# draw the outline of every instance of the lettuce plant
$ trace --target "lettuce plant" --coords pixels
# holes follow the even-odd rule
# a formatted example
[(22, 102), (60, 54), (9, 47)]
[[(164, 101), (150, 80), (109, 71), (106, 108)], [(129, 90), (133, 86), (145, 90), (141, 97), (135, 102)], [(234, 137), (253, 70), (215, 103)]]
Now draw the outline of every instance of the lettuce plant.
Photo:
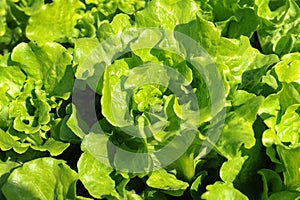
[(0, 5), (0, 199), (14, 200), (19, 199), (166, 199), (260, 199), (264, 200), (285, 199), (300, 199), (300, 52), (300, 0), (226, 0), (222, 1), (202, 0), (44, 0), (1, 0)]

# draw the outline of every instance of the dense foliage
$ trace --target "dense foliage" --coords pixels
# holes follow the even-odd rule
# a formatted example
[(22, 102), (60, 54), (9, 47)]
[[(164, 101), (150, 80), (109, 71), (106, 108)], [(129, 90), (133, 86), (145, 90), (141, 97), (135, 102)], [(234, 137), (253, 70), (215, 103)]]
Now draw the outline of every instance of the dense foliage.
[(300, 199), (300, 0), (294, 0), (132, 0), (0, 0), (0, 199), (14, 200), (51, 199), (203, 199), (211, 200), (223, 199), (257, 199), (270, 200), (285, 199), (289, 200)]

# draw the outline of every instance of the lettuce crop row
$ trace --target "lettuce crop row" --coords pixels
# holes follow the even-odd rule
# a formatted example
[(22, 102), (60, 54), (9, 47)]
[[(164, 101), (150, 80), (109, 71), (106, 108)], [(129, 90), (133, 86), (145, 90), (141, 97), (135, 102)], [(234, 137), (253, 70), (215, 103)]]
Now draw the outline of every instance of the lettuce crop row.
[(14, 200), (89, 199), (150, 199), (154, 200), (181, 199), (233, 200), (252, 199), (272, 200), (283, 199), (291, 200), (300, 199), (300, 0), (294, 0), (128, 0), (0, 0), (0, 199)]

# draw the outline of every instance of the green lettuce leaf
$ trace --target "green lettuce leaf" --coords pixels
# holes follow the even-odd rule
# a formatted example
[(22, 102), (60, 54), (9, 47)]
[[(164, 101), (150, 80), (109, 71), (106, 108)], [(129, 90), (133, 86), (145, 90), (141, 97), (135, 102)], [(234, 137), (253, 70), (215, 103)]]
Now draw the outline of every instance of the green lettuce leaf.
[(110, 173), (114, 170), (109, 166), (105, 166), (107, 165), (103, 164), (88, 152), (84, 152), (81, 156), (77, 164), (78, 168), (79, 179), (81, 180), (83, 184), (92, 196), (96, 198), (103, 198), (104, 196), (115, 195), (116, 195), (115, 184), (114, 180), (110, 177)]
[(288, 143), (290, 147), (297, 146), (300, 142), (300, 133), (298, 130), (297, 132), (297, 127), (300, 127), (300, 123), (299, 122), (300, 118), (298, 109), (300, 108), (300, 105), (295, 104), (288, 107), (285, 113), (281, 118), (281, 122), (279, 124), (275, 125), (275, 128), (276, 132), (282, 143)]
[(32, 134), (37, 132), (43, 130), (47, 131), (49, 127), (47, 126), (51, 119), (50, 112), (51, 108), (49, 104), (48, 105), (48, 100), (45, 93), (41, 88), (42, 87), (41, 82), (36, 82), (30, 78), (25, 84), (22, 92), (15, 100), (10, 103), (9, 108), (9, 116), (13, 121), (13, 128), (20, 132), (24, 132), (27, 134)]
[(258, 173), (262, 176), (263, 184), (263, 189), (262, 199), (269, 199), (269, 194), (275, 193), (281, 191), (282, 189), (282, 182), (280, 176), (276, 172), (269, 169), (260, 169)]
[(72, 105), (72, 112), (70, 116), (66, 116), (68, 117), (66, 123), (67, 127), (79, 138), (83, 138), (86, 134), (89, 129), (89, 128), (87, 124), (82, 118), (75, 105), (73, 103)]
[(236, 189), (235, 189), (231, 183), (228, 183), (216, 182), (212, 185), (208, 185), (207, 188), (208, 191), (204, 193), (201, 197), (202, 198), (208, 200), (220, 199), (229, 200), (248, 200), (248, 198), (246, 196)]
[(238, 174), (239, 174), (242, 168), (244, 163), (247, 159), (247, 156), (243, 156), (245, 157), (235, 157), (223, 163), (223, 164), (220, 169), (220, 175), (221, 179), (225, 182), (233, 182)]
[(229, 81), (230, 87), (232, 91), (238, 86), (236, 85), (242, 82), (243, 74), (248, 71), (256, 69), (262, 69), (268, 67), (278, 61), (278, 57), (275, 55), (264, 55), (250, 45), (249, 38), (242, 36), (238, 39), (229, 39), (221, 36), (220, 32), (213, 23), (206, 20), (202, 18), (200, 14), (198, 14), (197, 19), (185, 25), (181, 25), (177, 26), (175, 30), (183, 33), (187, 35), (199, 43), (209, 54), (212, 58), (212, 60), (216, 63), (219, 70), (222, 71), (224, 79)]
[(69, 147), (70, 144), (68, 143), (64, 143), (60, 141), (57, 141), (52, 138), (48, 138), (45, 143), (39, 146), (31, 146), (32, 149), (42, 151), (49, 151), (49, 152), (51, 156), (55, 156), (59, 155), (65, 150)]
[(23, 29), (26, 25), (28, 20), (28, 16), (26, 16), (22, 9), (12, 2), (7, 0), (3, 0), (0, 4), (0, 14), (1, 18), (0, 23), (0, 46), (1, 46), (0, 50), (1, 54), (4, 52), (11, 52), (11, 49), (17, 45), (24, 37), (25, 33), (24, 33)]
[(295, 0), (280, 1), (260, 0), (256, 0), (255, 5), (257, 16), (260, 17), (260, 25), (257, 31), (260, 44), (264, 53), (268, 54), (273, 52), (281, 56), (288, 53), (292, 52), (296, 52), (300, 50), (299, 35), (299, 31), (300, 19), (299, 21), (300, 10), (299, 6)]
[(6, 17), (5, 19), (6, 11), (6, 1), (2, 1), (0, 4), (0, 14), (1, 18), (0, 23), (0, 36), (3, 36), (5, 34), (6, 30)]
[(259, 108), (263, 101), (263, 97), (254, 95), (241, 90), (237, 90), (233, 99), (233, 112), (228, 112), (223, 131), (215, 145), (216, 150), (222, 155), (228, 159), (231, 159), (235, 157), (240, 155), (240, 148), (243, 144), (245, 148), (249, 149), (255, 145), (255, 141), (254, 132), (252, 126), (256, 118), (257, 113)]
[(269, 200), (274, 200), (278, 199), (287, 200), (293, 199), (294, 200), (299, 200), (300, 198), (300, 192), (283, 191), (275, 193), (270, 196)]
[(78, 177), (76, 173), (70, 167), (65, 164), (65, 161), (59, 160), (52, 158), (42, 158), (27, 162), (22, 166), (14, 170), (9, 176), (2, 188), (2, 191), (7, 200), (13, 199), (15, 200), (22, 199), (26, 200), (33, 199), (53, 199), (57, 198), (62, 199), (75, 199), (76, 196), (75, 191), (75, 185)]
[(213, 1), (201, 2), (201, 11), (202, 17), (206, 19), (215, 23), (217, 28), (221, 30), (223, 36), (231, 38), (238, 38), (242, 35), (249, 37), (251, 37), (259, 24), (258, 18), (253, 7), (251, 6), (240, 5), (241, 2), (237, 0), (228, 0), (220, 2)]
[(14, 1), (16, 4), (17, 2), (17, 4), (20, 9), (21, 10), (27, 15), (33, 15), (39, 12), (43, 5), (44, 5), (44, 1), (42, 0), (34, 0), (36, 1), (28, 0), (16, 0), (18, 1)]
[(121, 0), (110, 2), (112, 1), (104, 0), (86, 0), (86, 3), (89, 4), (93, 4), (97, 5), (98, 10), (104, 15), (107, 16), (114, 14), (117, 10), (118, 9), (127, 14), (132, 14), (141, 9), (145, 7), (147, 1), (143, 0), (135, 0), (131, 1)]
[(284, 174), (284, 184), (287, 188), (288, 190), (295, 191), (300, 191), (300, 180), (299, 182), (300, 176), (300, 172), (299, 170), (300, 166), (299, 162), (300, 148), (299, 146), (295, 148), (290, 149), (285, 147), (279, 146), (277, 146), (277, 151), (279, 155), (280, 159), (283, 163), (284, 167), (283, 176)]
[(75, 25), (77, 37), (80, 38), (86, 38), (84, 37), (94, 38), (96, 35), (98, 25), (100, 22), (100, 17), (96, 8), (94, 8), (90, 10), (85, 12), (86, 13), (81, 13), (81, 17), (77, 20), (77, 24)]
[(63, 46), (57, 43), (47, 43), (43, 45), (39, 46), (32, 43), (22, 43), (15, 47), (11, 56), (13, 61), (20, 63), (20, 68), (25, 72), (27, 76), (36, 80), (41, 80), (43, 84), (44, 88), (48, 95), (60, 97), (65, 99), (69, 97), (72, 89), (73, 84), (73, 74), (72, 69), (67, 65), (71, 64), (72, 57)]
[(101, 22), (97, 31), (97, 38), (102, 42), (107, 39), (111, 37), (117, 35), (115, 34), (120, 34), (127, 29), (131, 27), (132, 27), (132, 23), (133, 23), (129, 15), (128, 15), (121, 13), (114, 16), (111, 22), (110, 22), (106, 20)]
[(154, 0), (149, 3), (146, 8), (141, 11), (137, 12), (135, 18), (137, 27), (161, 27), (173, 30), (176, 25), (181, 24), (187, 23), (194, 19), (199, 8), (198, 4), (193, 1), (189, 0), (186, 1), (182, 0), (169, 0), (165, 1), (161, 0)]
[(0, 149), (3, 151), (7, 151), (11, 149), (12, 149), (16, 152), (21, 154), (27, 151), (27, 150), (30, 145), (30, 143), (22, 143), (19, 139), (18, 137), (15, 137), (11, 135), (7, 132), (4, 132), (1, 128), (0, 130)]
[(47, 133), (52, 127), (52, 121), (55, 113), (51, 113), (51, 109), (58, 107), (60, 101), (54, 102), (57, 98), (63, 98), (67, 99), (71, 93), (73, 82), (73, 71), (69, 65), (72, 58), (65, 48), (56, 43), (51, 43), (45, 44), (42, 48), (32, 43), (20, 43), (13, 51), (10, 57), (4, 57), (1, 67), (0, 75), (3, 81), (1, 89), (1, 101), (0, 105), (2, 110), (0, 117), (1, 133), (4, 137), (1, 137), (1, 149), (5, 151), (12, 149), (19, 153), (23, 153), (27, 150), (29, 146), (37, 150), (48, 151), (53, 155), (61, 154), (69, 145), (51, 138), (48, 142), (49, 136)]
[(153, 188), (159, 189), (163, 192), (170, 195), (175, 196), (181, 196), (186, 189), (189, 185), (188, 183), (182, 181), (177, 179), (175, 175), (168, 173), (166, 170), (162, 169), (157, 171), (152, 172), (146, 182), (148, 186), (152, 187)]
[(0, 126), (3, 130), (7, 130), (11, 122), (9, 118), (9, 105), (12, 100), (18, 96), (21, 90), (26, 79), (25, 75), (18, 67), (14, 66), (8, 66), (6, 67), (0, 67), (0, 79), (2, 80), (0, 86), (1, 84), (0, 93), (0, 111), (1, 109), (0, 118)]
[(57, 155), (62, 153), (69, 145), (55, 140), (47, 135), (47, 133), (50, 129), (52, 125), (51, 124), (53, 117), (50, 113), (51, 109), (45, 91), (41, 90), (41, 82), (29, 79), (25, 82), (21, 91), (17, 97), (9, 102), (9, 105), (7, 105), (8, 110), (7, 121), (9, 122), (7, 131), (3, 131), (1, 128), (1, 136), (0, 148), (4, 151), (11, 149), (19, 153), (23, 153), (27, 150), (30, 145), (33, 149), (43, 151), (49, 151), (53, 155)]
[(195, 179), (191, 185), (190, 193), (193, 199), (200, 199), (201, 197), (201, 188), (203, 191), (204, 183), (205, 177), (207, 177), (208, 173), (205, 171), (203, 171), (198, 174), (197, 173), (197, 178)]
[[(7, 162), (0, 161), (0, 188), (2, 187), (5, 182), (6, 182), (9, 175), (13, 170), (14, 169), (19, 166), (19, 163), (11, 161), (5, 161)], [(5, 197), (3, 195), (2, 191), (0, 191), (0, 198), (4, 199)]]
[(129, 67), (125, 60), (116, 60), (115, 63), (107, 68), (104, 73), (104, 81), (103, 88), (102, 92), (103, 96), (101, 99), (101, 103), (103, 108), (102, 113), (111, 124), (115, 126), (122, 127), (130, 125), (131, 120), (129, 115), (128, 108), (128, 102), (126, 102), (127, 96), (127, 92), (122, 89), (122, 82), (120, 82), (121, 78), (128, 74)]
[(50, 4), (43, 5), (41, 10), (37, 13), (31, 16), (29, 20), (28, 26), (26, 28), (26, 35), (31, 41), (35, 41), (39, 44), (42, 44), (46, 42), (56, 41), (63, 42), (70, 42), (76, 35), (75, 26), (79, 18), (81, 18), (80, 14), (78, 13), (80, 9), (84, 9), (85, 6), (78, 0), (69, 0), (65, 1), (61, 0), (56, 0)]
[(290, 83), (294, 82), (300, 84), (300, 75), (299, 77), (300, 71), (300, 53), (290, 53), (292, 54), (287, 54), (282, 57), (280, 62), (277, 63), (274, 67), (276, 73), (280, 82)]
[[(297, 77), (290, 77), (285, 75), (286, 70), (294, 70), (293, 67), (288, 67), (291, 61), (287, 59), (283, 59), (283, 61), (279, 63), (274, 67), (279, 79), (283, 82), (281, 90), (275, 95), (270, 96), (265, 100), (270, 99), (263, 105), (263, 112), (260, 114), (270, 129), (265, 130), (262, 139), (264, 145), (268, 147), (269, 151), (267, 152), (273, 162), (278, 163), (277, 159), (274, 159), (277, 151), (280, 165), (282, 162), (284, 179), (283, 183), (288, 190), (299, 190), (299, 161), (294, 160), (298, 158), (299, 151), (300, 135), (297, 127), (299, 127), (299, 99), (300, 101), (299, 92), (299, 86), (297, 82)], [(292, 59), (290, 54), (283, 57)], [(272, 146), (275, 145), (276, 153)], [(273, 107), (271, 104), (273, 101)]]

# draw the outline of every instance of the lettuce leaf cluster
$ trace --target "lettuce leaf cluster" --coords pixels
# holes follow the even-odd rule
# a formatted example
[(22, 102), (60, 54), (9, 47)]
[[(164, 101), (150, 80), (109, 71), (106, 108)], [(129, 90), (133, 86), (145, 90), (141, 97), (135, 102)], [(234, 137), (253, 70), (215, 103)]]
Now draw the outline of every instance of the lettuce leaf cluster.
[(163, 199), (261, 199), (265, 200), (286, 199), (300, 199), (300, 0), (124, 0), (1, 0), (0, 5), (0, 199), (14, 200), (19, 199)]

